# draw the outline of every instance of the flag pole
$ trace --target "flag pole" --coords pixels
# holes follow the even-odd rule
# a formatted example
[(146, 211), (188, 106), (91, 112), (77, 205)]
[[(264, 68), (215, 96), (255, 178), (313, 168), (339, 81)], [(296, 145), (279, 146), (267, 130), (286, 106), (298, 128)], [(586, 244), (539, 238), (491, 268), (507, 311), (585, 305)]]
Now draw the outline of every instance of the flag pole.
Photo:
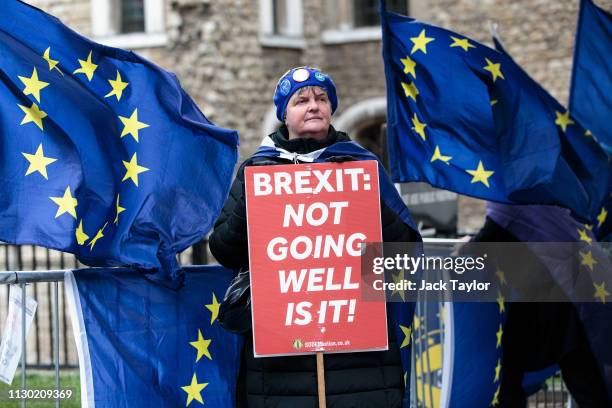
[(324, 373), (324, 365), (323, 352), (316, 352), (317, 371), (318, 393), (319, 408), (326, 408), (325, 382)]

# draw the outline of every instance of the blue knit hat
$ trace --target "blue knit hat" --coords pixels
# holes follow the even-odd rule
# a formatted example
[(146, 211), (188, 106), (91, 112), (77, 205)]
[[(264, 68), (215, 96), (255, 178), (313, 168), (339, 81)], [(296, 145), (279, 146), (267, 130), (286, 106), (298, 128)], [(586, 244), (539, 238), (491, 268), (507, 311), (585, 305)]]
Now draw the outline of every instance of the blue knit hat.
[(331, 77), (315, 68), (304, 66), (302, 67), (294, 68), (286, 72), (279, 81), (276, 88), (274, 98), (274, 103), (276, 107), (276, 115), (279, 121), (283, 122), (286, 108), (289, 100), (294, 93), (299, 89), (308, 86), (318, 86), (325, 89), (331, 104), (331, 113), (333, 114), (337, 108), (338, 102), (335, 85), (332, 80)]

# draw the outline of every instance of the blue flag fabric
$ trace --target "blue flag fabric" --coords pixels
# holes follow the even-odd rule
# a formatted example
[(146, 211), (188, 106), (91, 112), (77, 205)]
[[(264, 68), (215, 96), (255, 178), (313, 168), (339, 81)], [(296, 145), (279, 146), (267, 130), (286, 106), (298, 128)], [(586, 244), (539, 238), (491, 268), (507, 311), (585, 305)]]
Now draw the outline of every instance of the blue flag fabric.
[(177, 278), (176, 254), (201, 239), (211, 227), (226, 197), (237, 156), (237, 132), (213, 126), (181, 87), (176, 77), (133, 53), (96, 44), (72, 31), (55, 18), (18, 0), (5, 1), (0, 8), (0, 182), (0, 240), (18, 244), (35, 244), (76, 254), (80, 261), (89, 265), (108, 266), (128, 265), (158, 271), (154, 278)]
[(590, 0), (581, 0), (575, 46), (571, 86), (570, 90), (569, 109), (572, 115), (584, 124), (601, 144), (612, 154), (612, 131), (609, 124), (609, 119), (612, 115), (612, 96), (609, 91), (612, 87), (612, 15), (597, 6)]
[(456, 33), (387, 11), (382, 8), (383, 54), (387, 84), (387, 133), (392, 177), (397, 182), (424, 181), (435, 186), (475, 197), (506, 203), (529, 203), (554, 204), (569, 208), (581, 219), (592, 221), (596, 216), (610, 176), (606, 153), (590, 138), (584, 136), (585, 131), (554, 98), (539, 86), (508, 56)]
[(67, 272), (65, 281), (79, 358), (82, 407), (87, 408), (189, 407), (200, 406), (227, 408), (235, 406), (234, 398), (243, 337), (228, 333), (220, 327), (218, 321), (219, 301), (224, 295), (234, 272), (216, 265), (185, 268), (185, 286), (177, 291), (156, 284), (127, 268), (78, 270)]
[(452, 381), (451, 388), (448, 393), (448, 407), (459, 408), (495, 406), (499, 404), (499, 397), (501, 378), (502, 341), (506, 315), (503, 300), (501, 304), (489, 303), (469, 303), (459, 302), (447, 303), (451, 315), (453, 320), (451, 332), (444, 335), (451, 337), (453, 344), (450, 350), (452, 364), (450, 368)]
[[(573, 302), (575, 306), (604, 381), (610, 399), (612, 399), (612, 351), (610, 347), (612, 340), (612, 305), (609, 300), (611, 296), (609, 290), (612, 286), (612, 264), (585, 225), (580, 224), (570, 216), (569, 212), (561, 208), (539, 206), (533, 205), (515, 206), (487, 203), (487, 216), (522, 242), (532, 243), (541, 242), (580, 242), (584, 248), (579, 253), (581, 259), (578, 272), (573, 260), (576, 256), (561, 256), (543, 251), (536, 244), (529, 245), (535, 254), (546, 266), (555, 280), (560, 283), (571, 278), (577, 272), (581, 274), (590, 273), (593, 283), (593, 303)], [(561, 284), (571, 301), (575, 295)]]
[[(417, 397), (419, 407), (461, 408), (494, 406), (498, 404), (501, 380), (502, 340), (506, 316), (506, 305), (501, 294), (496, 303), (486, 302), (472, 303), (455, 301), (440, 294), (421, 291), (414, 316), (413, 332), (414, 364), (416, 372), (411, 382)], [(451, 255), (455, 248), (451, 246), (440, 246), (434, 243), (424, 247), (426, 256), (443, 258)]]
[[(597, 215), (589, 221), (593, 227), (593, 235), (600, 241), (608, 239), (612, 229), (612, 222), (608, 217), (608, 213), (612, 208), (612, 157), (608, 156), (608, 167), (604, 170), (608, 175), (607, 181), (608, 185), (607, 189), (602, 183), (602, 190), (606, 192), (603, 197), (603, 201), (599, 206), (595, 207), (597, 210)], [(585, 126), (589, 127), (591, 123), (596, 124), (607, 120), (607, 116), (587, 118), (588, 121), (581, 121)], [(510, 57), (505, 50), (498, 36), (494, 35), (493, 41), (497, 50)], [(601, 143), (599, 144), (611, 154), (612, 154), (608, 147), (596, 138), (595, 141)], [(588, 138), (593, 137), (590, 131), (585, 131), (584, 136)], [(582, 154), (580, 149), (576, 149), (577, 154)], [(541, 88), (538, 84), (534, 82), (534, 86)], [(542, 209), (542, 213), (546, 211), (546, 209)], [(584, 140), (579, 140), (579, 142), (584, 142)], [(572, 99), (572, 95), (570, 95), (570, 100)]]
[[(612, 86), (612, 15), (598, 7), (590, 0), (581, 0), (576, 38), (569, 103), (571, 113), (587, 127), (591, 135), (612, 155), (612, 131), (609, 125), (609, 119), (612, 115), (612, 96), (608, 91)], [(593, 232), (599, 241), (612, 241), (612, 216), (608, 216), (612, 208), (612, 182), (608, 188), (608, 193), (594, 222)]]

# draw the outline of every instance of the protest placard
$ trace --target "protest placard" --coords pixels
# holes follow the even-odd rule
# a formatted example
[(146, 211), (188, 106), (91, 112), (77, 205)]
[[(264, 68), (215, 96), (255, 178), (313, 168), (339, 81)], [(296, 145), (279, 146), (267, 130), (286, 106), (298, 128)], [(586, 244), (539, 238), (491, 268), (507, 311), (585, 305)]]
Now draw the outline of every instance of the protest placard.
[(255, 356), (287, 355), (320, 352), (380, 350), (387, 348), (386, 310), (383, 291), (377, 301), (361, 301), (361, 243), (382, 241), (377, 163), (373, 160), (341, 163), (327, 163), (246, 167), (245, 172), (254, 344)]

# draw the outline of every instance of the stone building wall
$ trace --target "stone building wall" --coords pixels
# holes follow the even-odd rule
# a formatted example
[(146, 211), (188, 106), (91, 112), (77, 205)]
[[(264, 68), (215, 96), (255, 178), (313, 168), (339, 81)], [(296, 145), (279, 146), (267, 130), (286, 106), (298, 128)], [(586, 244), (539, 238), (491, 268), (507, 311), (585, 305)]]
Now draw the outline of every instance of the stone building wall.
[[(304, 37), (305, 49), (263, 47), (259, 40), (259, 0), (167, 0), (166, 5), (166, 22), (168, 42), (164, 47), (136, 50), (140, 54), (177, 74), (183, 85), (209, 119), (221, 126), (237, 129), (240, 135), (240, 157), (244, 158), (252, 153), (264, 135), (264, 125), (273, 107), (272, 96), (278, 77), (292, 66), (308, 64), (319, 67), (331, 74), (338, 87), (340, 102), (336, 120), (350, 107), (372, 98), (386, 96), (380, 40), (335, 44), (322, 43), (321, 33), (325, 28), (327, 7), (324, 0), (303, 0)], [(413, 16), (458, 32), (490, 45), (489, 22), (495, 22), (508, 50), (520, 65), (563, 104), (567, 103), (578, 0), (410, 0), (410, 11)], [(86, 35), (91, 33), (91, 0), (29, 0), (34, 4), (57, 16), (74, 29)], [(459, 230), (472, 231), (482, 223), (484, 210), (482, 201), (466, 198), (460, 198)], [(612, 9), (612, 0), (596, 0), (607, 9)]]
[(42, 9), (48, 13), (59, 18), (72, 29), (86, 36), (88, 36), (91, 32), (91, 15), (90, 0), (25, 0), (25, 2)]
[(250, 1), (215, 1), (205, 2), (194, 0), (185, 0), (172, 3), (170, 17), (175, 23), (174, 29), (169, 32), (170, 42), (167, 51), (171, 56), (172, 65), (170, 69), (177, 73), (183, 85), (194, 98), (207, 117), (220, 126), (238, 129), (241, 141), (240, 156), (247, 155), (244, 142), (253, 139), (253, 129), (259, 128), (269, 99), (264, 99), (260, 102), (262, 90), (266, 84), (263, 73), (262, 51), (258, 41), (258, 10), (255, 3)]

